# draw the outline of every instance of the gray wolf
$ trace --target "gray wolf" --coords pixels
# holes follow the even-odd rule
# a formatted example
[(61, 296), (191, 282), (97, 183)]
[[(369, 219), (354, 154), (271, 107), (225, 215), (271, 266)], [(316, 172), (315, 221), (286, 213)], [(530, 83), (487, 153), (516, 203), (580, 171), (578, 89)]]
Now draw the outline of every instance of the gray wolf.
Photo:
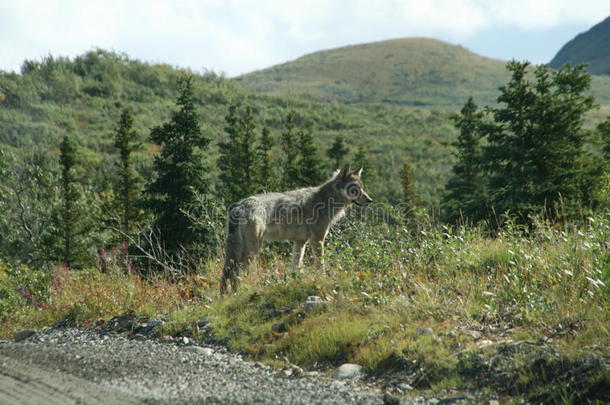
[(277, 192), (255, 195), (242, 200), (230, 208), (227, 223), (227, 238), (225, 259), (220, 286), (220, 293), (225, 295), (229, 281), (233, 292), (237, 292), (240, 269), (246, 267), (256, 258), (263, 241), (274, 241), (289, 240), (293, 241), (293, 268), (301, 266), (306, 245), (310, 242), (317, 265), (322, 265), (323, 257), (324, 241), (331, 226), (344, 216), (347, 208), (353, 203), (364, 206), (369, 204), (373, 201), (365, 191), (361, 179), (362, 168), (353, 172), (348, 166), (338, 170), (329, 180), (320, 186), (303, 188), (285, 192)]

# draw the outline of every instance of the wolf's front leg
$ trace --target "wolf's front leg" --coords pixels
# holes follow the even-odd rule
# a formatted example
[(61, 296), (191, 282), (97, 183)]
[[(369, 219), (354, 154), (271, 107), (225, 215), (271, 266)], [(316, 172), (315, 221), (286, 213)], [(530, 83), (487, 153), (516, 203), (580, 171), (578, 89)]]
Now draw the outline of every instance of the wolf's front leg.
[(298, 267), (302, 266), (303, 258), (306, 245), (307, 242), (299, 241), (295, 241), (293, 245), (293, 257), (292, 270), (295, 271)]
[(318, 241), (311, 241), (311, 243), (314, 255), (314, 261), (316, 266), (321, 268), (324, 264), (324, 240), (320, 240)]

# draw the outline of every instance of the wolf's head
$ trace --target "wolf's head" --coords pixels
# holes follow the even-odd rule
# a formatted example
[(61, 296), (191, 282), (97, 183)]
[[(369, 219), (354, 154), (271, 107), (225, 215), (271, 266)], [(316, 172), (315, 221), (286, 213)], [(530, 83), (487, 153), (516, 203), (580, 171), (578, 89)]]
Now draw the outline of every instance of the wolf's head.
[(340, 193), (343, 199), (348, 203), (354, 203), (361, 206), (365, 206), (373, 202), (372, 198), (365, 192), (361, 178), (362, 168), (353, 171), (346, 165), (343, 169), (337, 171), (333, 179), (336, 188)]

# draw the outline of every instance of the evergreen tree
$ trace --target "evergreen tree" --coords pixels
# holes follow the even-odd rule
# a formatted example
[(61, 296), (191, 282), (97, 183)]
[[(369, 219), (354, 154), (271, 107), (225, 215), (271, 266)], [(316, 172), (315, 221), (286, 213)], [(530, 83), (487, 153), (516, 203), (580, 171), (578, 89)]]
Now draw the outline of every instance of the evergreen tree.
[(258, 181), (261, 191), (268, 191), (273, 188), (272, 157), (272, 149), (274, 145), (274, 141), (268, 128), (264, 127), (262, 130), (261, 135), (257, 149), (258, 159), (259, 164), (258, 167)]
[(254, 118), (250, 107), (247, 107), (241, 112), (236, 105), (232, 105), (225, 119), (227, 124), (225, 130), (229, 136), (227, 142), (219, 143), (220, 155), (218, 162), (220, 173), (219, 177), (222, 183), (222, 196), (226, 204), (234, 203), (258, 191), (259, 187), (257, 180), (257, 168), (258, 158), (255, 147), (256, 136)]
[(161, 154), (155, 158), (153, 167), (157, 176), (148, 186), (146, 192), (148, 197), (147, 204), (155, 216), (154, 226), (159, 233), (159, 238), (169, 255), (176, 255), (182, 248), (189, 249), (197, 243), (208, 243), (207, 234), (201, 229), (193, 226), (192, 221), (185, 213), (196, 200), (196, 195), (209, 195), (208, 167), (204, 159), (203, 152), (208, 148), (209, 138), (202, 132), (196, 115), (191, 76), (179, 78), (179, 95), (177, 101), (178, 110), (173, 113), (168, 123), (152, 128), (150, 137), (152, 141), (161, 146)]
[(77, 151), (75, 143), (71, 136), (65, 135), (60, 145), (61, 189), (61, 206), (58, 214), (54, 219), (56, 230), (55, 234), (58, 243), (57, 250), (57, 258), (69, 268), (80, 267), (86, 262), (88, 244), (87, 239), (91, 231), (90, 212), (85, 212), (82, 194), (77, 183), (75, 169), (77, 158)]
[(353, 167), (357, 169), (362, 168), (363, 169), (361, 177), (364, 184), (368, 184), (373, 178), (375, 174), (374, 170), (368, 158), (365, 150), (363, 146), (359, 145), (358, 149), (354, 157), (354, 162)]
[(294, 111), (290, 111), (284, 121), (284, 129), (281, 134), (280, 139), (280, 147), (283, 153), (283, 168), (281, 180), (281, 187), (286, 190), (301, 186), (300, 182), (301, 180), (297, 163), (299, 152), (297, 145), (298, 140), (295, 131), (296, 125), (295, 120), (296, 116)]
[(411, 221), (415, 220), (417, 212), (417, 200), (415, 188), (415, 183), (412, 171), (411, 165), (408, 159), (405, 159), (401, 169), (400, 174), (402, 189), (402, 205), (404, 216), (407, 221)]
[(488, 108), (496, 124), (484, 127), (489, 142), (483, 155), (490, 173), (489, 184), (491, 203), (497, 212), (513, 212), (527, 223), (529, 214), (546, 210), (547, 214), (557, 216), (556, 205), (562, 200), (566, 213), (570, 212), (573, 205), (586, 199), (587, 190), (592, 184), (585, 174), (583, 144), (586, 133), (582, 128), (584, 114), (594, 107), (594, 99), (583, 94), (590, 88), (590, 77), (582, 66), (576, 67), (567, 66), (556, 72), (550, 72), (546, 65), (535, 68), (535, 83), (527, 79), (528, 62), (513, 61), (506, 66), (513, 76), (507, 85), (500, 88), (501, 94), (498, 98), (499, 107)]
[(332, 163), (332, 168), (333, 170), (342, 168), (343, 166), (346, 155), (349, 153), (349, 150), (345, 144), (342, 136), (336, 136), (334, 141), (330, 148), (326, 152), (327, 156), (331, 159)]
[(597, 128), (600, 136), (601, 137), (602, 151), (607, 172), (610, 173), (610, 115), (606, 120), (599, 124)]
[(456, 222), (461, 219), (465, 219), (470, 222), (475, 222), (485, 217), (486, 193), (486, 182), (485, 173), (482, 166), (482, 154), (480, 145), (481, 129), (483, 113), (477, 111), (477, 106), (471, 96), (462, 109), (459, 115), (453, 117), (455, 125), (460, 132), (456, 142), (452, 143), (456, 150), (457, 162), (453, 168), (453, 174), (447, 184), (443, 204), (446, 220), (450, 222)]
[(298, 147), (299, 155), (298, 166), (299, 186), (314, 186), (318, 185), (326, 179), (323, 162), (318, 150), (315, 145), (312, 134), (310, 130), (300, 130), (298, 134)]
[(130, 234), (132, 222), (138, 217), (138, 211), (137, 207), (139, 196), (139, 188), (141, 180), (137, 173), (133, 168), (132, 164), (131, 155), (134, 150), (139, 147), (139, 144), (135, 143), (136, 133), (133, 127), (134, 120), (131, 111), (126, 108), (122, 111), (115, 134), (115, 139), (114, 146), (119, 149), (120, 158), (117, 164), (119, 171), (120, 180), (118, 189), (117, 198), (121, 208), (121, 214), (120, 223), (122, 232), (126, 235)]

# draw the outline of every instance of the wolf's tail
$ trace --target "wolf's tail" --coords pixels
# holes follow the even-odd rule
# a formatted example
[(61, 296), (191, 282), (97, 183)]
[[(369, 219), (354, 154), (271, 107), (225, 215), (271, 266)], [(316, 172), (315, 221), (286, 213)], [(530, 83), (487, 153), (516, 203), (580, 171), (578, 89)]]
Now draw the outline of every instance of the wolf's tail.
[(227, 238), (225, 254), (225, 262), (223, 268), (220, 284), (220, 293), (225, 294), (227, 290), (227, 281), (231, 282), (232, 291), (236, 293), (239, 274), (239, 267), (242, 261), (243, 251), (243, 239), (240, 224), (242, 220), (239, 207), (235, 207), (230, 210), (227, 222)]

